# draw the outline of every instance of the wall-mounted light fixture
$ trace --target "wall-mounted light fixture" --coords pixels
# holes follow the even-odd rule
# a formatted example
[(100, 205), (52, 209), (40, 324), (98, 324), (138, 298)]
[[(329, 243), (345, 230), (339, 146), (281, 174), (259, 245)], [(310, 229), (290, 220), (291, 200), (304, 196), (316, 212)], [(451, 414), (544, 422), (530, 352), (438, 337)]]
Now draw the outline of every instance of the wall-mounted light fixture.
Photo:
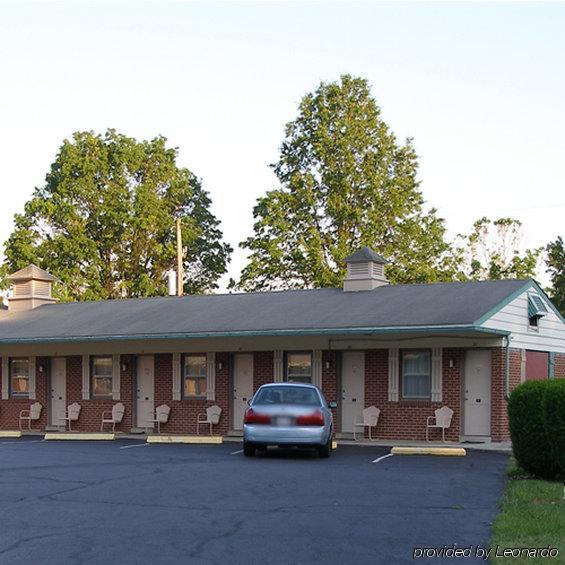
[(449, 367), (452, 368), (454, 367), (454, 363), (453, 359), (450, 359), (449, 362)]
[(325, 362), (325, 367), (326, 369), (330, 369), (332, 365), (330, 359), (327, 359)]
[(223, 363), (224, 362), (220, 361), (217, 363), (217, 367), (219, 371), (222, 371), (223, 369)]
[(122, 362), (121, 367), (122, 372), (126, 372), (127, 371), (129, 367), (129, 363), (127, 361), (123, 361), (125, 362)]
[(44, 373), (45, 371), (45, 366), (42, 364), (41, 363), (38, 367), (40, 373)]

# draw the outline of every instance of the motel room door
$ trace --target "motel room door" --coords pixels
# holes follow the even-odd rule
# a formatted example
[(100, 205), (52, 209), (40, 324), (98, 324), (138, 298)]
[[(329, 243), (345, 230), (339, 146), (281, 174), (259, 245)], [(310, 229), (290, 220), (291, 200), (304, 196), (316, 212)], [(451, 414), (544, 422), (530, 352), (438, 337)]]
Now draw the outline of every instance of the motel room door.
[(66, 408), (66, 358), (53, 358), (51, 361), (50, 384), (50, 425), (55, 426), (62, 425), (65, 421), (60, 419), (64, 417)]
[(137, 427), (140, 428), (153, 427), (153, 423), (149, 421), (154, 418), (154, 357), (150, 355), (137, 356), (137, 370), (136, 405)]
[(345, 433), (353, 433), (354, 429), (353, 422), (357, 419), (362, 419), (362, 412), (364, 408), (365, 368), (365, 356), (364, 352), (344, 352), (342, 355), (342, 363), (341, 386), (342, 390), (341, 411), (341, 431)]
[(253, 395), (253, 354), (235, 354), (234, 359), (233, 386), (233, 430), (242, 430), (244, 414), (247, 408), (247, 402)]
[(491, 432), (491, 355), (490, 350), (467, 350), (465, 366), (464, 435), (469, 436), (489, 437)]

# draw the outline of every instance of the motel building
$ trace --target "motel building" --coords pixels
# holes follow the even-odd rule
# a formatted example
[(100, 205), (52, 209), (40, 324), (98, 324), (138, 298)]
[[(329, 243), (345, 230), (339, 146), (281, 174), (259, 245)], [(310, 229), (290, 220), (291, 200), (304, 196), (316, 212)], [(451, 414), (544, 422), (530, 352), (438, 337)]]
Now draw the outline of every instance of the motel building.
[[(34, 264), (11, 275), (13, 290), (7, 310), (0, 310), (0, 345), (1, 371), (0, 430), (19, 430), (21, 413), (39, 402), (41, 415), (29, 423), (32, 430), (53, 431), (64, 429), (67, 406), (78, 403), (81, 412), (72, 425), (73, 431), (100, 431), (102, 414), (121, 402), (126, 410), (115, 432), (144, 433), (153, 430), (156, 406), (170, 406), (169, 420), (160, 427), (163, 434), (196, 434), (197, 415), (216, 404), (222, 412), (212, 434), (241, 434), (246, 403), (261, 384), (272, 382), (310, 382), (320, 387), (328, 401), (338, 401), (334, 414), (334, 433), (339, 437), (350, 437), (364, 407), (376, 406), (381, 414), (372, 434), (375, 439), (425, 440), (427, 418), (444, 405), (454, 411), (445, 439), (452, 441), (500, 442), (508, 439), (507, 398), (513, 388), (526, 380), (565, 378), (565, 324), (562, 316), (534, 280), (518, 280), (392, 285), (385, 279), (385, 259), (365, 247), (347, 258), (347, 273), (342, 288), (59, 303), (51, 296), (55, 278)], [(440, 430), (431, 430), (431, 439), (441, 439)]]

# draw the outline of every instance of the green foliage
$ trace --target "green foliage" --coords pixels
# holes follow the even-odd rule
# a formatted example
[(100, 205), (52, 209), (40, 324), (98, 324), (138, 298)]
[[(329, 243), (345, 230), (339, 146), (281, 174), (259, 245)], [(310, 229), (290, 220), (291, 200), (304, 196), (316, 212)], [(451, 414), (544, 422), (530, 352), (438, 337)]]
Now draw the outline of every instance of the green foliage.
[(455, 275), (451, 258), (447, 258), (448, 245), (444, 240), (445, 226), (434, 210), (424, 212), (424, 203), (417, 178), (417, 157), (410, 138), (400, 145), (382, 118), (380, 110), (371, 94), (366, 80), (345, 75), (337, 82), (320, 84), (316, 91), (305, 95), (300, 104), (297, 119), (287, 124), (278, 162), (272, 166), (281, 186), (260, 197), (254, 209), (254, 234), (240, 245), (251, 253), (238, 285), (241, 289), (254, 290), (340, 286), (344, 276), (344, 258), (364, 244), (391, 260), (386, 273), (392, 283), (425, 282), (450, 279)]
[(166, 139), (162, 137), (140, 142), (109, 129), (103, 136), (88, 132), (76, 132), (71, 140), (64, 141), (42, 187), (36, 189), (32, 199), (26, 203), (24, 213), (15, 215), (15, 228), (6, 243), (3, 273), (19, 269), (34, 262), (63, 281), (55, 290), (61, 300), (82, 300), (161, 295), (167, 293), (165, 272), (176, 265), (174, 218), (181, 217), (183, 230), (183, 245), (186, 249), (184, 288), (186, 292), (201, 292), (216, 288), (218, 278), (225, 272), (231, 248), (223, 242), (219, 222), (210, 211), (211, 200), (196, 175), (176, 164), (177, 150), (166, 146)]
[(529, 381), (517, 387), (511, 394), (508, 405), (509, 424), (514, 454), (519, 465), (528, 472), (541, 478), (552, 479), (565, 473), (565, 380), (546, 381)]
[(554, 242), (550, 242), (546, 247), (547, 257), (546, 259), (547, 271), (550, 275), (552, 286), (549, 292), (553, 302), (560, 312), (565, 316), (565, 251), (562, 237), (560, 235)]
[(462, 268), (461, 278), (466, 278), (472, 280), (495, 280), (512, 278), (521, 279), (534, 278), (536, 269), (542, 249), (528, 249), (521, 253), (520, 246), (522, 237), (521, 232), (521, 222), (511, 218), (501, 218), (494, 220), (484, 217), (474, 222), (472, 233), (465, 235), (459, 235), (453, 248), (454, 259)]

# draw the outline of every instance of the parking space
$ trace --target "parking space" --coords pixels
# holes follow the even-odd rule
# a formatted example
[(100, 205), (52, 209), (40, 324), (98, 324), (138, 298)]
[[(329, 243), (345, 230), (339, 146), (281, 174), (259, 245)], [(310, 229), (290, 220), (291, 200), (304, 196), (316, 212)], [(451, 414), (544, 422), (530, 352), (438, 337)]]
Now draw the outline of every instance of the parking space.
[(387, 448), (341, 447), (328, 459), (319, 459), (314, 452), (272, 451), (254, 458), (244, 458), (239, 444), (207, 445), (148, 445), (125, 440), (110, 442), (45, 442), (23, 438), (0, 443), (0, 563), (259, 563), (412, 563), (413, 547), (486, 545), (502, 491), (507, 455), (474, 451), (461, 458), (393, 456), (371, 463), (389, 452)]

